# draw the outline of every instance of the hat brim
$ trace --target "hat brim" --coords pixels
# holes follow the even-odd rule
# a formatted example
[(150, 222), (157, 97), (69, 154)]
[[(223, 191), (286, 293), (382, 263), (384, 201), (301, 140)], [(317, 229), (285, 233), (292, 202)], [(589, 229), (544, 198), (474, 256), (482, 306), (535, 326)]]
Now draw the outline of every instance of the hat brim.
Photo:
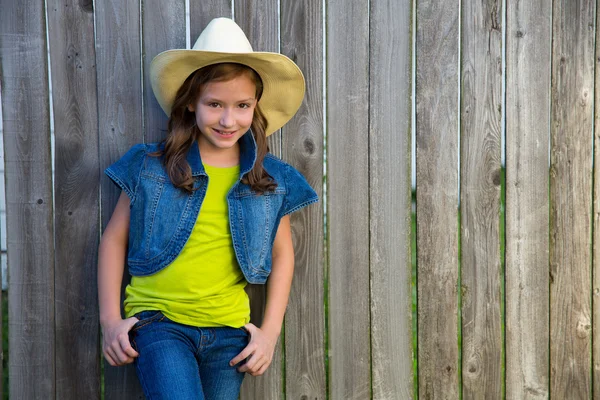
[(237, 63), (245, 65), (255, 70), (263, 81), (263, 93), (258, 103), (267, 120), (266, 135), (270, 135), (289, 121), (298, 110), (304, 97), (305, 87), (304, 79), (301, 71), (294, 62), (282, 54), (266, 52), (238, 53), (226, 53), (196, 50), (168, 50), (157, 55), (153, 60), (150, 67), (150, 79), (153, 91), (162, 109), (170, 116), (171, 108), (177, 92), (189, 75), (200, 68), (217, 63)]

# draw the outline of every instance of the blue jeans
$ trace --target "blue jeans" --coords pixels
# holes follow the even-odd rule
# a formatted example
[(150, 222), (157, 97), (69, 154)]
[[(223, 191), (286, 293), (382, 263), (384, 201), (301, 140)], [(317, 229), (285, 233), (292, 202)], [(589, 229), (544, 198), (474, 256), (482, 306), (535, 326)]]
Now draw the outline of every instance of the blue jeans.
[(169, 399), (186, 400), (190, 399), (207, 400), (234, 400), (238, 398), (244, 375), (236, 370), (242, 365), (229, 366), (230, 360), (240, 353), (248, 343), (249, 336), (245, 329), (228, 327), (200, 328), (176, 323), (167, 318), (159, 311), (145, 311), (135, 315), (139, 319), (130, 332), (130, 341), (135, 350), (139, 352), (139, 357), (135, 359), (136, 371), (147, 400), (165, 400)]

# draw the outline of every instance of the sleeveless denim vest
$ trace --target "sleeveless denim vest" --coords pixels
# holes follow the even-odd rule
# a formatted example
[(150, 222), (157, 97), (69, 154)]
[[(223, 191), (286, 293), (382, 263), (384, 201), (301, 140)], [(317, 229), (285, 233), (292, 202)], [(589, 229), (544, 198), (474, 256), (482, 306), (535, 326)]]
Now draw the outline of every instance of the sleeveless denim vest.
[[(129, 273), (134, 276), (143, 276), (155, 273), (166, 267), (179, 255), (190, 235), (198, 216), (208, 186), (208, 177), (202, 164), (197, 143), (195, 141), (187, 155), (187, 160), (191, 167), (195, 191), (189, 194), (173, 186), (162, 163), (162, 158), (149, 155), (159, 149), (159, 144), (139, 144), (134, 146), (119, 160), (104, 171), (130, 198), (130, 224), (127, 259)], [(237, 261), (247, 281), (251, 283), (265, 283), (271, 269), (272, 246), (281, 218), (318, 200), (318, 196), (305, 179), (296, 169), (271, 154), (267, 154), (263, 163), (264, 168), (277, 184), (277, 188), (272, 192), (259, 195), (247, 185), (241, 182), (241, 178), (252, 169), (256, 159), (256, 143), (249, 130), (240, 140), (240, 177), (227, 194), (230, 230)]]

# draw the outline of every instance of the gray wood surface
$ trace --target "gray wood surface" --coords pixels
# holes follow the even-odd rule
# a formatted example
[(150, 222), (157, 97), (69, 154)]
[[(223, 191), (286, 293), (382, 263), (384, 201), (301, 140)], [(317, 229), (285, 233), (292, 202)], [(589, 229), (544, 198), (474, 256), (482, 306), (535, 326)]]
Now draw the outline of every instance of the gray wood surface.
[(369, 123), (370, 241), (372, 380), (373, 399), (413, 399), (413, 376), (411, 260), (411, 91), (412, 46), (411, 33), (412, 16), (411, 0), (375, 0), (370, 3), (370, 74)]
[(202, 31), (213, 18), (222, 17), (232, 18), (232, 0), (192, 1), (189, 2), (190, 24), (190, 36), (191, 42), (190, 46), (193, 46), (196, 40)]
[[(277, 0), (260, 1), (250, 0), (237, 0), (234, 5), (235, 13), (235, 20), (245, 33), (255, 51), (265, 51), (278, 52), (279, 32), (278, 27)], [(284, 391), (283, 341), (284, 333), (282, 332), (273, 357), (272, 363), (264, 375), (259, 377), (245, 376), (240, 397), (243, 400), (264, 399), (278, 399), (282, 398)], [(249, 294), (252, 311), (251, 322), (260, 327), (263, 317), (266, 300), (266, 285), (249, 285), (247, 289)], [(280, 157), (281, 153), (280, 130), (268, 137), (268, 144), (271, 152)]]
[(417, 3), (416, 72), (416, 134), (417, 222), (418, 352), (419, 397), (429, 399), (455, 399), (459, 398), (458, 319), (458, 271), (459, 267), (458, 250), (458, 174), (457, 170), (458, 146), (458, 42), (459, 8), (457, 2), (421, 1)]
[(11, 285), (8, 308), (9, 318), (9, 392), (14, 399), (55, 399), (54, 267), (52, 169), (50, 135), (46, 27), (43, 2), (26, 3), (0, 0), (0, 59), (6, 193), (8, 265)]
[[(117, 160), (134, 144), (143, 142), (142, 119), (142, 90), (140, 42), (140, 11), (138, 2), (124, 2), (115, 0), (96, 2), (96, 35), (97, 81), (102, 84), (98, 89), (99, 162), (102, 170)], [(122, 367), (112, 367), (104, 360), (105, 399), (142, 399), (143, 395), (133, 365)], [(101, 225), (103, 229), (109, 220), (121, 190), (108, 179), (103, 173), (101, 178)], [(129, 276), (125, 267), (123, 286), (128, 282)]]
[[(93, 3), (70, 0), (62, 1), (50, 0), (47, 11), (51, 61), (54, 116), (55, 151), (55, 281), (56, 349), (56, 399), (73, 399), (96, 398), (100, 396), (100, 349), (96, 344), (99, 340), (99, 320), (96, 282), (99, 214), (99, 181), (90, 177), (99, 177), (98, 152), (98, 127), (96, 85), (96, 63), (94, 43)], [(82, 377), (81, 371), (87, 371)]]
[(167, 131), (167, 125), (168, 117), (161, 108), (154, 96), (150, 82), (150, 65), (153, 58), (162, 51), (174, 49), (186, 49), (186, 33), (185, 0), (144, 0), (142, 4), (142, 28), (143, 36), (142, 40), (143, 50), (143, 81), (144, 137), (146, 143), (157, 142), (165, 138)]
[(369, 138), (369, 3), (361, 0), (344, 1), (334, 0), (328, 2), (326, 9), (327, 30), (326, 75), (327, 117), (327, 194), (329, 291), (328, 320), (329, 399), (368, 399), (371, 395), (371, 376), (369, 280)]
[(551, 0), (538, 0), (529, 2), (507, 2), (506, 51), (506, 215), (505, 307), (506, 377), (506, 398), (512, 400), (549, 398), (549, 277), (548, 271), (549, 249), (549, 174), (548, 169), (549, 163), (550, 101), (552, 6)]
[[(592, 319), (593, 323), (592, 332), (592, 341), (593, 345), (592, 354), (592, 376), (593, 400), (600, 400), (600, 161), (600, 118), (597, 118), (600, 114), (600, 72), (598, 66), (596, 62), (595, 79), (595, 113), (596, 117), (594, 120), (594, 186), (593, 191), (594, 199), (593, 208), (594, 212), (593, 217), (593, 251), (592, 255), (593, 259), (592, 284)], [(596, 55), (600, 55), (600, 30), (597, 25), (600, 14), (600, 7), (596, 6)]]
[(323, 12), (322, 2), (317, 0), (282, 0), (281, 5), (281, 52), (296, 62), (305, 75), (306, 89), (305, 100), (297, 115), (282, 130), (283, 158), (301, 172), (319, 195), (321, 201), (293, 214), (291, 218), (295, 253), (295, 272), (285, 326), (285, 390), (287, 399), (326, 399), (325, 344), (325, 329), (323, 213), (324, 209), (323, 190), (323, 63), (322, 43), (324, 33), (322, 28)]
[(462, 307), (462, 382), (464, 399), (502, 399), (502, 369), (503, 349), (501, 304), (502, 300), (501, 286), (500, 221), (501, 158), (502, 77), (502, 0), (488, 0), (480, 2), (463, 2), (461, 9), (461, 169), (460, 191), (461, 205), (461, 267)]
[(591, 397), (591, 287), (590, 283), (591, 271), (591, 212), (593, 96), (594, 90), (594, 40), (595, 2), (588, 0), (573, 1), (557, 1), (553, 3), (553, 53), (551, 101), (550, 236), (550, 391), (552, 398), (565, 399), (586, 399)]

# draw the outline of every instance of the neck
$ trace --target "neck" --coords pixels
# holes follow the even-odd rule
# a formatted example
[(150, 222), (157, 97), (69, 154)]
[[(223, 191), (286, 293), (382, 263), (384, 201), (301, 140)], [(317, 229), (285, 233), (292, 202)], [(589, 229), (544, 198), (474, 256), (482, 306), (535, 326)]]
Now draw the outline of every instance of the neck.
[(205, 145), (201, 139), (198, 143), (200, 155), (203, 163), (217, 167), (230, 167), (239, 165), (240, 155), (240, 150), (238, 142), (230, 148), (224, 149), (220, 149)]

